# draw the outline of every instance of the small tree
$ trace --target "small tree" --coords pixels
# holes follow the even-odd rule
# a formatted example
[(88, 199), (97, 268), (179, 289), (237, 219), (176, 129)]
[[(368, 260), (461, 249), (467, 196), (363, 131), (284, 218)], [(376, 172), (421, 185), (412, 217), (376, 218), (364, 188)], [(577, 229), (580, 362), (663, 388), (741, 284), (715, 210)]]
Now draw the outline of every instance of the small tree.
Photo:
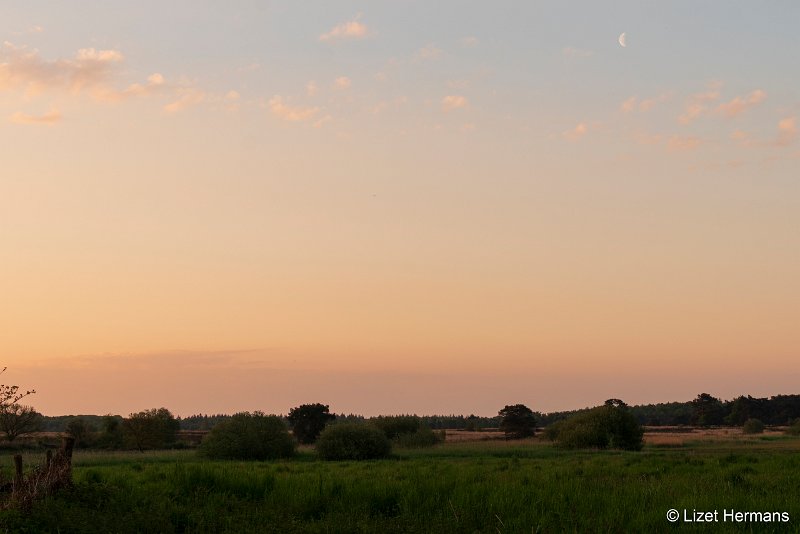
[(478, 418), (473, 414), (466, 418), (464, 430), (469, 431), (476, 431), (480, 430), (478, 422)]
[(291, 409), (287, 418), (292, 428), (294, 436), (300, 443), (307, 444), (314, 443), (327, 424), (335, 419), (336, 415), (329, 413), (329, 406), (318, 403), (313, 404), (305, 404)]
[[(2, 384), (0, 384), (0, 410), (8, 406), (9, 406), (18, 404), (20, 400), (30, 395), (35, 393), (35, 390), (21, 391), (18, 386), (13, 386)], [(5, 366), (0, 372), (1, 375), (7, 370)]]
[(123, 419), (119, 416), (109, 414), (103, 417), (100, 430), (94, 438), (94, 446), (106, 449), (118, 449), (122, 447), (124, 443), (123, 424)]
[(707, 393), (701, 393), (691, 402), (693, 410), (692, 422), (697, 425), (706, 427), (709, 426), (719, 425), (723, 423), (725, 413), (725, 409), (721, 401), (717, 398)]
[(203, 440), (199, 450), (200, 454), (208, 458), (217, 459), (263, 460), (291, 457), (295, 451), (295, 444), (284, 421), (280, 417), (273, 415), (267, 415), (258, 411), (253, 413), (245, 412), (238, 413), (227, 419), (217, 424)]
[(498, 412), (501, 419), (500, 428), (505, 434), (507, 439), (514, 438), (523, 438), (533, 436), (535, 432), (536, 424), (536, 417), (533, 411), (523, 404), (518, 404), (514, 405), (508, 405)]
[(175, 442), (179, 423), (167, 408), (159, 408), (130, 414), (129, 418), (123, 421), (123, 434), (128, 442), (138, 450), (167, 448)]
[[(12, 441), (17, 437), (22, 434), (38, 430), (41, 424), (41, 416), (32, 407), (20, 405), (19, 401), (28, 396), (35, 393), (35, 390), (20, 391), (19, 387), (15, 385), (10, 385), (0, 384), (0, 431), (6, 434), (7, 440)], [(0, 372), (0, 374), (4, 373), (7, 369), (5, 366)]]
[(83, 418), (78, 417), (70, 420), (66, 426), (66, 432), (75, 439), (75, 446), (80, 447), (86, 447), (89, 435), (93, 430), (86, 422)]
[(13, 441), (20, 435), (36, 431), (40, 429), (42, 420), (41, 414), (35, 411), (32, 407), (15, 404), (11, 404), (2, 407), (0, 411), (0, 430), (5, 434), (8, 441)]

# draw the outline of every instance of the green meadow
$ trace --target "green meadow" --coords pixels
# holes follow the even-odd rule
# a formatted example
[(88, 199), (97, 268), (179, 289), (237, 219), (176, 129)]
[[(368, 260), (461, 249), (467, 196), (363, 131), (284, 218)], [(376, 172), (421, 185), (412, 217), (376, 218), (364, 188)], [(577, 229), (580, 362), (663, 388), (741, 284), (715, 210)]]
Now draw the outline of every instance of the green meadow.
[[(200, 459), (195, 451), (133, 452), (76, 452), (73, 487), (36, 503), (32, 510), (0, 512), (0, 532), (114, 533), (155, 532), (489, 532), (493, 533), (566, 532), (756, 531), (800, 532), (800, 439), (792, 437), (767, 436), (739, 441), (691, 442), (676, 446), (647, 446), (642, 452), (562, 451), (540, 441), (447, 443), (425, 450), (396, 450), (390, 459), (358, 462), (326, 462), (316, 459), (312, 449), (303, 449), (291, 460), (265, 462), (211, 461)], [(790, 523), (669, 523), (666, 518), (668, 509), (708, 511), (721, 510), (789, 512)], [(11, 458), (5, 455), (0, 459), (6, 474)], [(29, 465), (39, 456), (28, 455), (25, 462)]]

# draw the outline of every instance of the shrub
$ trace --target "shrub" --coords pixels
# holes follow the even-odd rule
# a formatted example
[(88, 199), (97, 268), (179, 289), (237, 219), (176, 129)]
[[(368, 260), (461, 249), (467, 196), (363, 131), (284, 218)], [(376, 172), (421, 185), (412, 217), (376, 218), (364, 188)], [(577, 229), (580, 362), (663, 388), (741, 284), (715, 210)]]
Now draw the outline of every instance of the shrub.
[(796, 435), (794, 436), (800, 435), (800, 419), (797, 419), (793, 421), (793, 422), (786, 431), (787, 434), (792, 435)]
[(391, 449), (391, 442), (380, 428), (371, 424), (355, 423), (343, 423), (326, 427), (320, 435), (316, 444), (316, 451), (323, 460), (360, 460), (384, 458), (390, 455)]
[(295, 453), (295, 443), (289, 433), (286, 425), (280, 417), (273, 415), (265, 415), (262, 411), (251, 412), (243, 412), (235, 414), (229, 419), (218, 423), (202, 441), (199, 448), (199, 453), (207, 458), (216, 459), (265, 460), (289, 457)]
[(743, 425), (742, 430), (744, 434), (760, 434), (764, 432), (764, 424), (760, 420), (753, 418), (749, 418)]
[(445, 431), (435, 432), (426, 425), (421, 425), (416, 431), (412, 433), (401, 434), (394, 439), (393, 443), (400, 447), (409, 448), (419, 448), (430, 447), (444, 441), (445, 439)]
[(608, 447), (610, 443), (604, 411), (601, 407), (577, 414), (549, 426), (545, 435), (561, 447), (569, 449), (584, 448), (595, 448), (604, 449)]
[(416, 433), (421, 425), (421, 421), (419, 417), (406, 415), (408, 416), (381, 416), (370, 419), (370, 422), (382, 430), (388, 439), (393, 440), (403, 435)]
[(407, 416), (381, 416), (371, 419), (370, 422), (382, 430), (386, 436), (394, 445), (407, 448), (415, 448), (430, 447), (444, 440), (444, 434), (435, 432), (417, 416)]
[(641, 450), (643, 443), (643, 431), (637, 420), (630, 412), (625, 404), (620, 401), (612, 400), (601, 406), (580, 413), (551, 425), (545, 430), (545, 436), (549, 439), (556, 442), (560, 447), (571, 449), (582, 448), (596, 448), (600, 449), (613, 448), (625, 450)]

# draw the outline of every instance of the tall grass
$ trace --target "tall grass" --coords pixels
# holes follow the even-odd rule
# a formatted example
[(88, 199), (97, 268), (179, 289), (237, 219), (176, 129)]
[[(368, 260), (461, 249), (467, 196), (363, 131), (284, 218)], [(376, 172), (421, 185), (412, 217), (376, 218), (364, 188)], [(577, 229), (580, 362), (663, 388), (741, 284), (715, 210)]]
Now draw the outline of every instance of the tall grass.
[[(779, 526), (781, 531), (798, 531), (800, 516), (800, 479), (795, 475), (800, 467), (800, 440), (795, 439), (771, 450), (734, 447), (724, 450), (691, 449), (647, 449), (642, 452), (561, 451), (540, 444), (510, 443), (447, 444), (424, 450), (403, 451), (387, 460), (356, 462), (323, 462), (304, 452), (297, 459), (267, 462), (204, 461), (189, 451), (162, 453), (79, 454), (75, 457), (75, 488), (36, 504), (30, 516), (12, 512), (0, 516), (0, 528), (8, 532), (531, 532), (659, 532), (671, 528), (664, 515), (669, 508), (789, 511), (793, 523)], [(716, 525), (714, 531), (736, 530), (742, 526)], [(771, 447), (772, 442), (760, 442), (758, 447)]]

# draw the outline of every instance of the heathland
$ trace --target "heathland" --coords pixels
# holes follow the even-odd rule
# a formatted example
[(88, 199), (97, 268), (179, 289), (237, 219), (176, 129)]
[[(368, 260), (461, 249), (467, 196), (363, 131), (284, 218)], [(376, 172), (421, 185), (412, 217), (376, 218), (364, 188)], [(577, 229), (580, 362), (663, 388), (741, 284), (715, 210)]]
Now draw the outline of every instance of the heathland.
[[(520, 440), (472, 440), (492, 434), (451, 432), (446, 442), (424, 449), (395, 448), (389, 459), (365, 461), (322, 461), (309, 446), (290, 459), (267, 461), (225, 461), (204, 459), (193, 450), (151, 451), (75, 451), (73, 487), (39, 501), (31, 509), (0, 512), (0, 532), (321, 532), (659, 532), (678, 528), (685, 530), (800, 532), (800, 438), (777, 432), (747, 436), (738, 429), (696, 430), (646, 433), (644, 449), (638, 452), (602, 450), (562, 450), (537, 437)], [(721, 522), (724, 509), (745, 512), (787, 512), (790, 522)], [(718, 511), (720, 523), (669, 523), (666, 514), (669, 510)], [(41, 453), (27, 453), (25, 465), (35, 465)], [(11, 463), (10, 456), (0, 456), (4, 472)]]

